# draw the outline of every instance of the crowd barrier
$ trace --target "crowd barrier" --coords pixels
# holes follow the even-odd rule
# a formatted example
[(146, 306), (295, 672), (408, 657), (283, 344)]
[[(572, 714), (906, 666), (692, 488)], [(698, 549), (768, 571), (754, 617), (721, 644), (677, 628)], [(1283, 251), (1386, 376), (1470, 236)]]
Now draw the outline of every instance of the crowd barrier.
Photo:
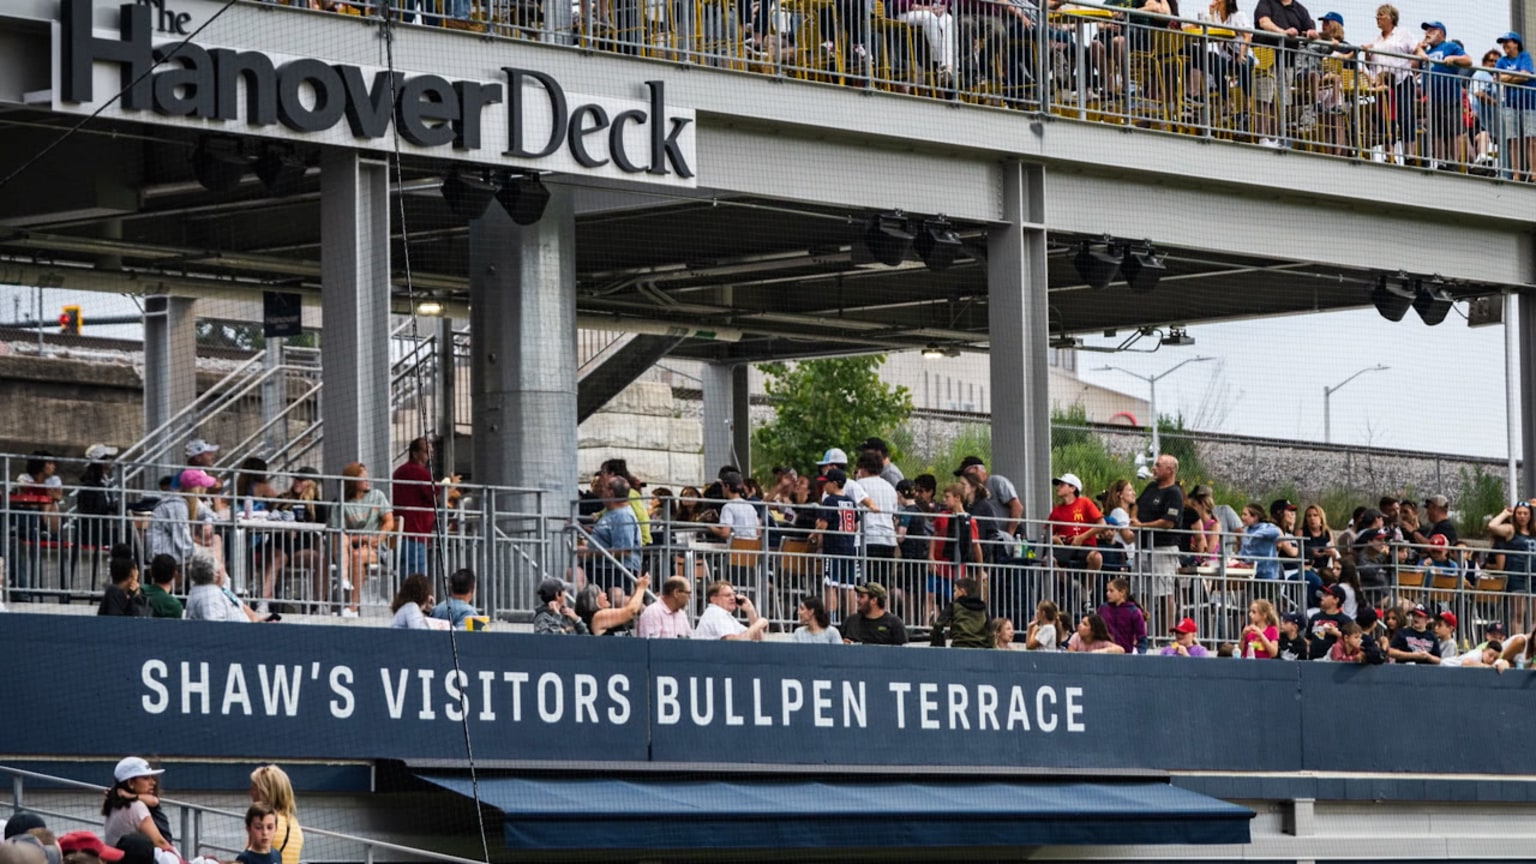
[[(1318, 589), (1338, 577), (1317, 575), (1298, 542), (1292, 554), (1240, 555), (1241, 533), (1168, 531), (1175, 538), (1206, 538), (1212, 547), (1204, 553), (1113, 547), (1104, 539), (1091, 548), (1107, 554), (1097, 570), (1070, 555), (1076, 549), (1052, 538), (1065, 524), (1026, 520), (1018, 523), (975, 516), (982, 562), (936, 560), (927, 537), (898, 547), (896, 559), (872, 555), (863, 529), (846, 535), (855, 550), (852, 555), (824, 555), (819, 546), (831, 532), (797, 527), (793, 506), (755, 502), (763, 528), (756, 538), (722, 537), (712, 510), (721, 502), (670, 499), (649, 521), (653, 544), (643, 549), (641, 570), (651, 574), (653, 592), (665, 576), (685, 576), (694, 581), (693, 614), (705, 609), (707, 584), (719, 579), (730, 581), (777, 630), (797, 627), (797, 606), (806, 595), (823, 598), (835, 624), (855, 612), (854, 584), (877, 581), (888, 590), (887, 609), (901, 619), (911, 633), (921, 636), (951, 597), (955, 577), (978, 578), (991, 616), (1011, 618), (1021, 639), (1041, 600), (1050, 600), (1061, 610), (1061, 638), (1071, 636), (1082, 617), (1103, 605), (1108, 581), (1124, 577), (1147, 620), (1148, 649), (1171, 641), (1171, 627), (1186, 616), (1198, 623), (1200, 640), (1210, 648), (1239, 642), (1254, 600), (1268, 600), (1277, 615), (1293, 612), (1309, 617), (1318, 611)], [(1479, 642), (1483, 625), (1497, 620), (1512, 632), (1527, 632), (1536, 603), (1524, 574), (1533, 564), (1504, 552), (1503, 569), (1491, 569), (1487, 543), (1445, 548), (1445, 562), (1425, 562), (1438, 547), (1406, 541), (1359, 549), (1360, 591), (1345, 604), (1351, 614), (1368, 606), (1382, 611), (1424, 603), (1432, 612), (1452, 611), (1460, 622), (1459, 641)], [(577, 552), (587, 535), (581, 531), (565, 575), (578, 590), (596, 567), (618, 568), (619, 562), (609, 555)], [(930, 529), (938, 514), (898, 514)], [(685, 508), (709, 521), (680, 518), (674, 508)], [(839, 574), (839, 586), (829, 585), (828, 573)], [(1157, 567), (1153, 555), (1173, 558)], [(1135, 533), (1144, 548), (1146, 532)]]
[[(148, 565), (167, 530), (184, 530), (194, 552), (207, 552), (223, 565), (231, 588), (253, 607), (264, 604), (270, 611), (327, 614), (347, 607), (386, 610), (405, 577), (420, 571), (439, 584), (441, 576), (467, 566), (479, 575), (478, 602), (487, 615), (504, 617), (530, 614), (537, 584), (548, 572), (563, 520), (543, 516), (545, 493), (538, 490), (458, 484), (451, 504), (439, 508), (434, 533), (418, 538), (404, 533), (403, 514), (394, 510), (394, 528), (389, 532), (345, 527), (340, 516), (345, 478), (328, 474), (303, 475), (315, 488), (296, 500), (293, 475), (278, 479), (275, 498), (243, 494), (238, 472), (208, 469), (223, 482), (223, 488), (203, 497), (199, 515), (179, 525), (164, 524), (153, 508), (161, 498), (180, 493), (161, 491), (158, 484), (187, 465), (117, 464), (101, 486), (79, 483), (87, 461), (54, 458), (62, 483), (19, 483), (33, 457), (0, 455), (5, 492), (0, 511), (5, 531), (5, 574), (0, 600), (12, 605), (38, 599), (94, 602), (110, 582), (109, 563), (112, 547), (125, 544), (140, 565), (140, 584), (149, 584)], [(145, 476), (157, 489), (124, 489), (122, 476)], [(372, 487), (392, 497), (388, 475), (368, 478)], [(180, 594), (188, 589), (184, 578), (178, 585)]]
[[(1484, 62), (1499, 46), (1468, 46), (1472, 67), (1423, 66), (1413, 56), (1358, 48), (1380, 37), (1371, 27), (1312, 41), (1217, 22), (1165, 16), (1094, 3), (1071, 3), (1043, 14), (1034, 0), (969, 0), (932, 6), (880, 0), (582, 0), (567, 7), (563, 0), (405, 0), (393, 3), (309, 0), (309, 8), (429, 26), (442, 26), (745, 72), (980, 104), (1183, 135), (1305, 150), (1320, 154), (1511, 179), (1532, 179), (1528, 141), (1536, 141), (1536, 92), (1527, 81), (1505, 82)], [(1412, 21), (1400, 25), (1420, 35)]]

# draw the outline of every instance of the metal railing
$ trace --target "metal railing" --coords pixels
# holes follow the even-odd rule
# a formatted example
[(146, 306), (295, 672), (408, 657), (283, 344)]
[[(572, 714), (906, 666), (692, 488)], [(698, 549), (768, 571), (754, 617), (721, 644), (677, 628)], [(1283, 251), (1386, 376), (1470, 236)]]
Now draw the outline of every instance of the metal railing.
[(1527, 112), (1536, 109), (1536, 92), (1520, 74), (1481, 66), (1483, 55), (1473, 55), (1471, 67), (1359, 47), (1376, 39), (1348, 39), (1319, 22), (1317, 37), (1289, 36), (1217, 21), (1173, 17), (1090, 2), (1055, 3), (1042, 12), (1040, 0), (968, 0), (932, 5), (897, 0), (580, 0), (574, 9), (562, 0), (398, 0), (381, 4), (354, 0), (295, 0), (310, 8), (564, 44), (634, 56), (1011, 109), (1197, 137), (1298, 149), (1318, 154), (1529, 181), (1536, 167), (1524, 161), (1536, 132)]
[[(11, 801), (0, 801), (0, 808), (8, 808), (13, 814), (24, 809), (48, 818), (58, 836), (67, 832), (62, 825), (68, 824), (71, 830), (101, 831), (101, 816), (95, 815), (83, 816), (79, 813), (39, 807), (27, 801), (27, 781), (94, 793), (98, 799), (109, 791), (108, 787), (8, 766), (0, 765), (0, 772), (10, 778)], [(231, 858), (243, 851), (244, 847), (223, 845), (206, 839), (205, 823), (209, 818), (230, 824), (222, 836), (239, 837), (244, 834), (245, 813), (161, 797), (162, 806), (176, 810), (180, 841), (178, 849), (187, 859), (210, 852), (225, 853), (216, 857)], [(461, 864), (484, 864), (475, 860), (361, 836), (307, 826), (302, 828), (306, 837), (321, 837), (361, 847), (359, 860), (372, 864), (378, 852), (392, 852), (427, 860)]]
[[(640, 554), (639, 571), (651, 574), (655, 591), (666, 576), (682, 576), (696, 583), (690, 613), (700, 615), (707, 601), (702, 587), (717, 579), (728, 580), (777, 630), (793, 630), (800, 597), (821, 596), (835, 623), (855, 613), (854, 586), (873, 580), (888, 589), (887, 608), (911, 631), (925, 631), (951, 596), (956, 578), (978, 578), (991, 616), (1010, 618), (1021, 635), (1041, 600), (1051, 600), (1062, 612), (1065, 641), (1082, 616), (1101, 608), (1110, 579), (1125, 578), (1146, 620), (1149, 647), (1171, 641), (1170, 628), (1182, 618), (1194, 618), (1207, 645), (1240, 641), (1253, 600), (1267, 599), (1278, 616), (1291, 611), (1309, 617), (1319, 609), (1318, 592), (1326, 580), (1294, 533), (1263, 544), (1245, 543), (1244, 532), (1166, 530), (1152, 549), (1145, 529), (1133, 530), (1134, 542), (1125, 547), (1110, 539), (1111, 526), (1094, 527), (1095, 545), (1073, 546), (1064, 538), (1081, 525), (1025, 521), (1013, 535), (1005, 532), (1008, 520), (961, 516), (975, 525), (980, 561), (974, 559), (969, 543), (948, 542), (954, 535), (931, 535), (954, 525), (937, 522), (946, 514), (899, 512), (894, 550), (870, 543), (867, 528), (851, 534), (816, 529), (804, 506), (752, 503), (760, 515), (760, 531), (750, 540), (729, 536), (713, 511), (723, 502), (668, 499), (649, 517), (653, 545), (634, 550), (578, 551), (576, 539), (591, 546), (591, 535), (584, 530), (568, 544), (567, 575), (578, 590), (589, 582), (629, 589), (637, 572), (618, 560), (631, 551)], [(1496, 620), (1513, 632), (1527, 632), (1536, 609), (1536, 596), (1513, 561), (1502, 571), (1489, 571), (1482, 560), (1492, 551), (1464, 548), (1448, 550), (1452, 560), (1468, 561), (1459, 578), (1447, 578), (1445, 565), (1424, 563), (1435, 547), (1397, 542), (1377, 567), (1367, 548), (1347, 550), (1362, 578), (1358, 593), (1352, 586), (1343, 605), (1351, 615), (1368, 606), (1384, 610), (1418, 603), (1457, 615), (1463, 637)], [(853, 554), (827, 554), (823, 547), (831, 536), (845, 536)], [(594, 520), (599, 501), (579, 502), (573, 520)], [(1326, 582), (1339, 578), (1330, 568)]]
[[(552, 563), (563, 521), (546, 518), (543, 490), (460, 484), (451, 505), (438, 508), (434, 533), (417, 538), (404, 532), (404, 513), (393, 508), (394, 530), (386, 531), (359, 511), (350, 528), (342, 498), (345, 477), (293, 474), (289, 489), (265, 497), (240, 493), (243, 478), (229, 473), (219, 493), (200, 497), (197, 511), (175, 519), (153, 505), (179, 491), (138, 492), (125, 487), (122, 478), (133, 473), (170, 474), (186, 466), (123, 464), (101, 485), (22, 485), (11, 478), (1, 483), (0, 524), (3, 528), (5, 573), (0, 599), (10, 603), (36, 599), (99, 600), (108, 583), (111, 548), (124, 543), (140, 566), (141, 584), (149, 584), (148, 562), (156, 551), (172, 551), (177, 558), (200, 552), (213, 556), (227, 576), (229, 587), (252, 607), (307, 613), (386, 607), (410, 571), (421, 567), (433, 579), (467, 566), (479, 575), (477, 601), (486, 614), (503, 618), (532, 612), (534, 589)], [(15, 479), (30, 457), (0, 455), (0, 472)], [(77, 475), (83, 461), (58, 459), (60, 474)], [(370, 478), (370, 483), (389, 499), (389, 478)], [(314, 482), (315, 492), (305, 491), (304, 482)]]

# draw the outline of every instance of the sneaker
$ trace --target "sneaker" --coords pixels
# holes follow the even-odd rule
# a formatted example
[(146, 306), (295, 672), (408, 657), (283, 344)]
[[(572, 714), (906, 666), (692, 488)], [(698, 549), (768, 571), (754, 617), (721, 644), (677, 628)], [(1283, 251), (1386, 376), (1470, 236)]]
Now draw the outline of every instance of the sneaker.
[(1266, 137), (1261, 137), (1258, 142), (1259, 146), (1273, 149), (1277, 149), (1281, 147), (1281, 142), (1275, 139)]
[(339, 617), (346, 619), (355, 619), (359, 617), (359, 613), (358, 610), (348, 608), (344, 608), (339, 612)]

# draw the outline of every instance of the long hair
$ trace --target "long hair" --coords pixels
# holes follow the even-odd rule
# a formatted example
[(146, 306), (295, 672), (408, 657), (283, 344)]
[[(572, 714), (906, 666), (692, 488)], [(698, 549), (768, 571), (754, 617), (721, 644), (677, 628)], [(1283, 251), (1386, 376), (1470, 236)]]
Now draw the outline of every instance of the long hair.
[(595, 584), (587, 584), (577, 595), (575, 601), (575, 611), (579, 618), (590, 627), (596, 612), (601, 610), (598, 604), (598, 595), (602, 592)]
[(1273, 605), (1268, 599), (1260, 598), (1253, 601), (1253, 606), (1258, 609), (1262, 619), (1270, 626), (1278, 626), (1279, 621)]
[(1108, 642), (1112, 641), (1108, 632), (1107, 626), (1103, 618), (1094, 612), (1084, 616), (1083, 620), (1087, 623), (1090, 629), (1090, 641), (1095, 642)]
[(999, 617), (993, 619), (988, 626), (989, 642), (992, 648), (998, 649), (1007, 648), (1007, 643), (1002, 642), (1001, 637), (1002, 630), (1005, 625), (1012, 625), (1011, 619), (1004, 617)]
[(1306, 532), (1307, 528), (1307, 521), (1314, 512), (1318, 514), (1321, 536), (1331, 536), (1331, 530), (1328, 521), (1326, 512), (1317, 504), (1310, 504), (1304, 509), (1300, 525), (1302, 532)]
[(830, 627), (830, 617), (823, 600), (819, 595), (807, 594), (800, 601), (800, 605), (810, 611), (818, 627), (824, 629)]
[(424, 574), (416, 573), (406, 578), (394, 598), (390, 608), (391, 612), (398, 612), (400, 608), (409, 603), (414, 602), (420, 607), (425, 607), (431, 592), (431, 583)]
[(343, 483), (343, 500), (350, 501), (360, 495), (361, 479), (366, 472), (364, 464), (360, 462), (352, 462), (343, 467), (341, 474), (344, 478)]
[(250, 776), (251, 784), (258, 800), (266, 803), (277, 813), (287, 818), (293, 817), (296, 813), (295, 797), (289, 777), (281, 768), (274, 764), (266, 764), (255, 769)]

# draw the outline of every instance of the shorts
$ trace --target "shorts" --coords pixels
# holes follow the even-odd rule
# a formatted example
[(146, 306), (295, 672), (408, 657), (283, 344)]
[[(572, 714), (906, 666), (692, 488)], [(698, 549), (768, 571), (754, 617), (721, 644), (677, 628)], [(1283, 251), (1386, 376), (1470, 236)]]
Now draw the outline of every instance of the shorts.
[(1426, 103), (1426, 124), (1431, 137), (1437, 139), (1453, 139), (1466, 133), (1466, 127), (1460, 101), (1436, 96)]
[(1174, 585), (1180, 553), (1177, 546), (1154, 547), (1143, 553), (1146, 595), (1158, 597), (1171, 596), (1174, 592)]
[(860, 580), (861, 573), (858, 560), (853, 558), (829, 557), (824, 560), (824, 583), (827, 587), (849, 589), (855, 588)]
[(1536, 138), (1536, 109), (1502, 106), (1499, 110), (1501, 134), (1505, 140), (1520, 138)]
[(1520, 572), (1507, 572), (1506, 592), (1513, 593), (1529, 593), (1530, 591), (1532, 582), (1530, 573)]
[(951, 601), (953, 596), (953, 580), (948, 576), (942, 576), (935, 574), (929, 574), (926, 580), (926, 587), (927, 593), (934, 596), (938, 601), (946, 603)]
[(1127, 556), (1124, 551), (1116, 549), (1101, 549), (1102, 563), (1102, 569), (1106, 571), (1123, 571), (1127, 569)]
[(1097, 551), (1094, 547), (1058, 546), (1052, 548), (1052, 555), (1058, 567), (1070, 569), (1086, 569), (1088, 565), (1087, 560), (1090, 552)]

